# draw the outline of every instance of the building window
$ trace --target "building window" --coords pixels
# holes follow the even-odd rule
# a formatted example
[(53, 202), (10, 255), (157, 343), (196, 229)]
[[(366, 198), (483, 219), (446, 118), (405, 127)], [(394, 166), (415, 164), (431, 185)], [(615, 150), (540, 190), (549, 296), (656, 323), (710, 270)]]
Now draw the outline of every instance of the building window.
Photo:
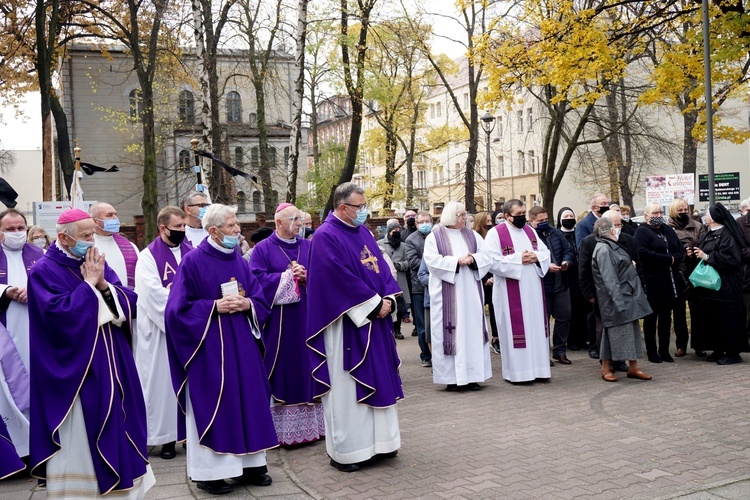
[(496, 130), (498, 138), (501, 138), (503, 134), (503, 123), (502, 116), (500, 115), (496, 117)]
[(260, 164), (259, 151), (259, 147), (254, 145), (251, 149), (251, 164), (252, 168), (259, 168)]
[(243, 168), (244, 161), (243, 152), (243, 148), (239, 146), (235, 148), (234, 153), (234, 159), (235, 167), (239, 169)]
[(536, 160), (535, 155), (533, 150), (530, 150), (527, 152), (529, 169), (531, 173), (536, 173), (537, 170), (536, 165)]
[(184, 149), (179, 152), (178, 160), (179, 166), (179, 170), (184, 172), (190, 170), (192, 166), (191, 163), (191, 158), (190, 151)]
[(134, 89), (129, 93), (130, 115), (131, 118), (140, 118), (143, 109), (143, 105), (142, 92), (140, 89)]
[(518, 133), (523, 133), (524, 129), (523, 114), (523, 110), (519, 110), (518, 112), (517, 110)]
[(532, 130), (533, 120), (533, 109), (531, 108), (527, 108), (527, 130), (530, 131)]
[(497, 162), (498, 164), (499, 176), (504, 177), (506, 176), (504, 164), (504, 156), (500, 155)]
[(276, 168), (277, 151), (275, 147), (269, 147), (268, 150), (268, 158), (269, 168)]
[(261, 195), (260, 191), (256, 191), (252, 193), (253, 212), (257, 213), (261, 211)]
[(518, 164), (520, 172), (524, 174), (528, 172), (526, 170), (525, 157), (524, 152), (520, 150), (517, 151), (517, 156)]
[(526, 203), (526, 195), (522, 195), (521, 194), (520, 199), (525, 206)]
[(284, 165), (286, 170), (288, 171), (290, 166), (290, 146), (289, 148), (288, 146), (284, 148)]
[(441, 117), (442, 115), (442, 106), (440, 102), (436, 103), (436, 115), (437, 117)]
[(420, 189), (426, 189), (426, 174), (424, 170), (420, 170), (418, 171), (417, 172), (417, 188)]
[(193, 93), (187, 90), (182, 90), (179, 95), (179, 107), (178, 112), (180, 121), (187, 123), (194, 123), (195, 119), (194, 106), (194, 98)]
[(435, 118), (435, 106), (434, 104), (430, 104), (430, 118)]
[(240, 191), (237, 194), (238, 213), (245, 213), (246, 211), (246, 197), (244, 192)]
[(235, 91), (230, 91), (226, 97), (226, 121), (229, 123), (241, 123), (241, 99), (239, 94)]
[(469, 107), (469, 95), (468, 93), (464, 93), (463, 96), (463, 105), (465, 109), (468, 109)]
[(257, 114), (255, 113), (250, 113), (249, 116), (249, 126), (252, 128), (257, 128)]

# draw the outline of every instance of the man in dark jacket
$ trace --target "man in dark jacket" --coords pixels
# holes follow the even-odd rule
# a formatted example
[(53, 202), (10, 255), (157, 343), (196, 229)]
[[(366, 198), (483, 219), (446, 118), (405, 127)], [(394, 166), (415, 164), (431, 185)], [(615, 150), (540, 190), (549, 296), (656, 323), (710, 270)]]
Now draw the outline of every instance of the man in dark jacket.
[[(746, 312), (746, 332), (750, 338), (750, 246), (745, 246), (741, 249), (742, 257), (742, 261), (744, 265), (743, 291), (743, 295)], [(737, 224), (742, 231), (746, 242), (750, 242), (750, 212), (748, 212), (737, 219)]]
[[(593, 254), (597, 241), (593, 233), (583, 239), (580, 244), (578, 257), (579, 281), (583, 296), (591, 305), (588, 319), (589, 323), (589, 356), (594, 359), (599, 359), (599, 343), (601, 339), (602, 324), (596, 300), (596, 291), (592, 271), (592, 262)], [(642, 270), (639, 259), (637, 243), (633, 237), (622, 232), (617, 243), (625, 249), (630, 257), (636, 264), (636, 270), (642, 279)], [(615, 228), (622, 228), (622, 221), (618, 212), (608, 212), (603, 216), (612, 219)], [(627, 371), (627, 365), (624, 361), (612, 363), (615, 371)]]
[(406, 256), (411, 272), (411, 290), (412, 308), (414, 312), (414, 323), (418, 338), (418, 342), (421, 350), (420, 357), (422, 366), (431, 368), (431, 354), (425, 338), (425, 325), (429, 318), (425, 318), (424, 303), (425, 294), (429, 295), (429, 291), (425, 289), (423, 285), (418, 278), (418, 273), (422, 259), (425, 239), (432, 229), (432, 217), (429, 212), (420, 211), (415, 217), (416, 231), (409, 235), (405, 242)]
[(549, 225), (547, 210), (540, 206), (534, 206), (529, 211), (529, 224), (535, 228), (539, 237), (550, 251), (550, 264), (549, 271), (544, 278), (544, 283), (547, 314), (555, 319), (553, 335), (553, 358), (562, 364), (568, 365), (572, 362), (567, 358), (567, 343), (570, 330), (571, 310), (570, 293), (567, 281), (567, 272), (571, 263), (574, 259), (574, 252), (561, 231)]
[(609, 210), (609, 206), (610, 204), (608, 198), (605, 194), (599, 193), (593, 196), (590, 203), (590, 212), (576, 225), (575, 232), (576, 243), (580, 250), (581, 241), (587, 236), (593, 233), (593, 228), (594, 224), (603, 214)]

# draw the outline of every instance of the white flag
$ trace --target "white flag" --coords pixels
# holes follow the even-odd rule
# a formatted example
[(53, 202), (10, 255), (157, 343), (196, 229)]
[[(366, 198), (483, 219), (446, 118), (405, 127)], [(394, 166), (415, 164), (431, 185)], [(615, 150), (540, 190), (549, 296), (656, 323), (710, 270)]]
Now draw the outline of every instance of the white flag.
[(71, 192), (71, 208), (77, 208), (86, 211), (86, 207), (84, 205), (84, 197), (80, 182), (81, 177), (82, 179), (83, 173), (79, 170), (74, 171), (74, 177)]

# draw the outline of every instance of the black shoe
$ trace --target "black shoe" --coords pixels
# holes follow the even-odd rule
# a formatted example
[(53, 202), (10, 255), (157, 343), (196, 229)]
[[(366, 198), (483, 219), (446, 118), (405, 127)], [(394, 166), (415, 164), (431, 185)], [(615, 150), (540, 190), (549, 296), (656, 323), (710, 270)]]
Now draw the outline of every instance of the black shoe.
[(343, 464), (339, 463), (332, 459), (330, 461), (330, 465), (340, 471), (349, 473), (357, 471), (361, 468), (356, 464)]
[(706, 357), (706, 361), (711, 362), (717, 362), (721, 359), (725, 357), (724, 354), (717, 351), (714, 351), (714, 352)]
[(416, 328), (412, 331), (411, 335), (412, 337), (416, 337), (418, 336), (418, 332), (417, 332)]
[(581, 349), (578, 345), (574, 344), (568, 344), (567, 347), (568, 350), (575, 351), (580, 351)]
[(662, 363), (662, 360), (660, 356), (656, 354), (649, 354), (648, 356), (648, 360), (653, 363)]
[(229, 494), (232, 490), (232, 486), (223, 480), (213, 480), (209, 481), (197, 481), (197, 488), (203, 490), (210, 494), (214, 495)]
[(500, 347), (499, 339), (495, 339), (491, 341), (491, 350), (496, 354), (501, 354)]
[(448, 384), (446, 388), (446, 391), (451, 392), (456, 392), (459, 390), (457, 385), (455, 384)]
[(398, 331), (394, 333), (394, 337), (397, 339), (402, 340), (405, 338), (401, 332), (399, 331)]
[(466, 390), (471, 391), (477, 391), (481, 390), (481, 386), (477, 383), (470, 383), (465, 386), (465, 388)]
[(394, 450), (394, 451), (386, 453), (377, 454), (376, 457), (380, 459), (388, 459), (395, 458), (398, 454), (398, 450)]
[(628, 371), (628, 365), (625, 361), (619, 360), (621, 361), (613, 361), (610, 363), (611, 369), (614, 372), (623, 372), (623, 373)]
[(717, 361), (718, 366), (719, 365), (731, 365), (740, 363), (744, 360), (738, 355), (736, 356), (727, 356), (723, 357)]
[(569, 365), (573, 363), (567, 358), (568, 357), (564, 354), (560, 355), (557, 355), (553, 356), (553, 359), (560, 363), (564, 365)]
[(163, 444), (160, 453), (160, 458), (167, 460), (172, 459), (176, 457), (176, 453), (175, 448), (176, 443), (174, 442)]
[(671, 363), (675, 361), (674, 360), (671, 355), (667, 352), (663, 353), (659, 353), (659, 357), (663, 360), (662, 361)]
[(593, 359), (599, 359), (600, 355), (600, 353), (598, 349), (594, 348), (590, 348), (588, 352), (589, 353), (589, 357)]

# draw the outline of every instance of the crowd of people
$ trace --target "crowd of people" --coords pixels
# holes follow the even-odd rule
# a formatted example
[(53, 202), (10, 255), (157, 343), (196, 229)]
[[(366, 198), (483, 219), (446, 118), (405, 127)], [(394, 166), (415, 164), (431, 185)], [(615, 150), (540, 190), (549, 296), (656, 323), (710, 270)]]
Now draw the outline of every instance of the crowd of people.
[[(720, 202), (708, 208), (703, 220), (696, 220), (685, 200), (675, 199), (665, 217), (661, 205), (646, 205), (642, 225), (630, 220), (631, 208), (610, 203), (604, 194), (592, 196), (588, 210), (578, 216), (569, 206), (559, 210), (554, 226), (547, 210), (512, 198), (494, 213), (469, 214), (460, 201), (447, 202), (436, 224), (429, 211), (407, 211), (403, 220), (389, 219), (379, 241), (365, 225), (369, 215), (364, 189), (349, 182), (335, 188), (332, 211), (315, 231), (310, 216), (288, 202), (275, 209), (274, 227), (256, 231), (247, 242), (241, 234), (236, 207), (211, 203), (205, 192), (190, 192), (180, 206), (167, 206), (157, 215), (158, 236), (141, 251), (121, 234), (116, 208), (107, 203), (94, 203), (88, 212), (73, 208), (59, 215), (54, 242), (41, 227), (28, 228), (24, 214), (11, 208), (0, 213), (0, 417), (0, 479), (27, 472), (45, 483), (49, 495), (66, 498), (93, 497), (142, 498), (155, 481), (149, 462), (149, 448), (159, 446), (159, 458), (169, 460), (181, 452), (176, 443), (185, 443), (187, 475), (209, 494), (230, 493), (234, 484), (271, 485), (265, 451), (324, 439), (331, 467), (350, 473), (371, 462), (396, 457), (401, 444), (397, 403), (403, 396), (398, 348), (404, 322), (413, 321), (421, 365), (431, 369), (433, 382), (451, 392), (479, 391), (492, 374), (492, 351), (500, 356), (503, 379), (515, 385), (550, 380), (553, 365), (571, 365), (568, 351), (585, 349), (600, 362), (601, 379), (616, 383), (618, 371), (633, 379), (651, 380), (639, 364), (644, 344), (648, 362), (662, 363), (693, 353), (724, 366), (739, 363), (748, 347), (750, 284), (750, 212), (736, 220)], [(717, 276), (712, 285), (692, 285), (694, 272), (708, 270)]]

